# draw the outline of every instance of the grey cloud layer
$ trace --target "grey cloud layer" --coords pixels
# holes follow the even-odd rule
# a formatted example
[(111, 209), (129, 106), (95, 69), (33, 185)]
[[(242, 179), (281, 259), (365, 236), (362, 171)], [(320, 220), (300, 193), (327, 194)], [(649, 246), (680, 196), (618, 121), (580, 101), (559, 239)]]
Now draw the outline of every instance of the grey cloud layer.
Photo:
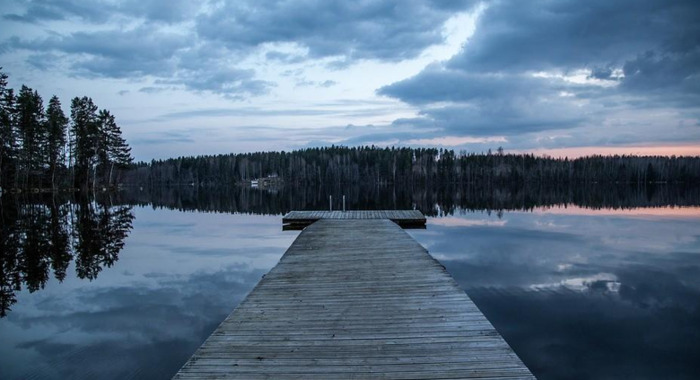
[[(664, 107), (697, 109), (700, 102), (700, 3), (696, 1), (666, 0), (618, 1), (595, 0), (583, 2), (571, 0), (527, 2), (511, 0), (491, 1), (478, 22), (475, 33), (459, 53), (446, 62), (428, 67), (416, 76), (379, 89), (378, 93), (423, 107), (422, 115), (451, 133), (506, 135), (514, 136), (539, 131), (574, 128), (600, 122), (609, 108), (634, 110)], [(574, 74), (579, 70), (589, 70), (592, 78), (604, 80), (614, 86), (579, 85), (563, 80), (561, 76)], [(533, 75), (542, 72), (555, 73), (559, 75)], [(652, 136), (635, 136), (641, 141)]]
[(106, 22), (116, 17), (136, 17), (158, 22), (173, 23), (185, 20), (195, 12), (200, 2), (189, 0), (129, 0), (116, 3), (102, 0), (85, 1), (77, 0), (26, 0), (21, 2), (24, 6), (24, 11), (20, 13), (8, 13), (3, 15), (3, 19), (35, 24), (50, 21), (77, 20), (92, 23), (101, 23)]
[[(517, 141), (520, 148), (543, 147), (531, 144), (542, 139), (560, 147), (602, 143), (617, 144), (697, 139), (700, 132), (700, 4), (697, 0), (532, 0), (484, 0), (485, 8), (477, 22), (475, 33), (465, 42), (462, 50), (446, 61), (427, 66), (420, 74), (379, 89), (377, 93), (418, 107), (419, 117), (393, 122), (397, 137), (424, 138), (447, 136), (507, 136), (511, 144)], [(268, 93), (276, 84), (259, 76), (256, 68), (241, 67), (239, 63), (257, 52), (271, 65), (300, 65), (309, 60), (323, 59), (328, 69), (342, 70), (362, 60), (396, 62), (419, 56), (425, 49), (443, 41), (442, 26), (454, 14), (475, 8), (476, 0), (363, 0), (356, 2), (313, 0), (271, 0), (262, 5), (252, 0), (229, 1), (143, 0), (85, 2), (76, 0), (24, 1), (13, 4), (1, 17), (8, 27), (26, 28), (27, 23), (47, 31), (39, 38), (36, 33), (15, 36), (0, 42), (0, 58), (18, 51), (25, 53), (28, 65), (41, 70), (68, 70), (69, 76), (149, 80), (141, 91), (147, 93), (177, 89), (218, 94), (235, 100)], [(640, 127), (639, 115), (657, 110), (670, 115), (664, 125)], [(307, 80), (300, 66), (292, 66), (287, 72), (297, 80), (297, 86), (331, 87), (335, 83)], [(590, 74), (586, 85), (565, 80), (565, 76)], [(546, 140), (547, 136), (569, 134), (568, 140)], [(361, 141), (378, 136), (357, 136), (347, 141)], [(70, 30), (60, 28), (72, 22)]]
[(394, 61), (415, 57), (427, 47), (442, 41), (441, 26), (456, 10), (468, 8), (470, 1), (387, 1), (365, 0), (357, 2), (349, 2), (318, 0), (289, 1), (270, 1), (263, 7), (251, 7), (247, 2), (227, 2), (197, 19), (197, 29), (200, 36), (209, 40), (220, 42), (234, 49), (270, 42), (293, 42), (309, 49), (309, 54), (314, 57), (343, 56), (353, 59), (364, 58)]
[(64, 57), (70, 61), (75, 74), (85, 76), (120, 78), (163, 73), (171, 74), (175, 68), (174, 56), (178, 50), (185, 48), (191, 40), (186, 36), (179, 34), (163, 32), (151, 27), (143, 27), (125, 31), (115, 29), (106, 31), (86, 32), (78, 32), (66, 35), (55, 35), (42, 39), (24, 40), (13, 36), (9, 41), (9, 45), (13, 48), (41, 52), (55, 52), (62, 53)]
[[(394, 61), (415, 57), (427, 47), (443, 41), (442, 25), (455, 11), (469, 9), (473, 0), (448, 1), (434, 0), (398, 1), (394, 0), (349, 2), (315, 0), (266, 2), (264, 6), (252, 1), (203, 2), (152, 0), (135, 0), (123, 2), (60, 0), (56, 1), (26, 1), (20, 4), (21, 11), (3, 14), (4, 20), (52, 26), (55, 21), (77, 21), (85, 24), (84, 30), (66, 33), (58, 29), (41, 38), (25, 38), (16, 35), (0, 44), (6, 52), (22, 50), (31, 52), (30, 64), (37, 68), (46, 67), (39, 58), (49, 52), (76, 76), (119, 78), (155, 78), (157, 85), (183, 87), (188, 90), (213, 92), (231, 97), (242, 97), (266, 93), (274, 84), (257, 78), (254, 70), (240, 68), (237, 63), (263, 44), (273, 43), (293, 43), (308, 53), (298, 55), (271, 51), (265, 56), (268, 60), (289, 64), (300, 63), (308, 59), (335, 57), (329, 67), (347, 67), (359, 59)], [(324, 82), (320, 86), (331, 86), (332, 82)]]

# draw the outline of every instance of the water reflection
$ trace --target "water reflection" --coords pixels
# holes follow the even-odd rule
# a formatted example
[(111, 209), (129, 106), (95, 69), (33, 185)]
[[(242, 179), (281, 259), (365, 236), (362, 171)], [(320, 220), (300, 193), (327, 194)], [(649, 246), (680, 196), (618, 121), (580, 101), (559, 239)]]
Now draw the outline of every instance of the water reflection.
[(67, 274), (62, 284), (51, 275), (43, 290), (31, 293), (26, 289), (16, 292), (17, 302), (5, 318), (0, 321), (0, 379), (40, 378), (45, 379), (120, 379), (137, 378), (160, 379), (170, 378), (202, 342), (278, 260), (297, 234), (281, 232), (279, 218), (267, 216), (212, 214), (158, 210), (136, 206), (132, 208), (133, 226), (116, 263), (109, 269), (103, 269), (93, 281), (87, 281), (77, 277), (78, 256), (68, 265)]
[(16, 198), (2, 200), (0, 207), (2, 214), (0, 225), (0, 247), (2, 248), (0, 280), (0, 317), (5, 317), (16, 300), (15, 292), (26, 288), (30, 292), (43, 289), (51, 274), (61, 283), (66, 277), (67, 269), (71, 261), (75, 258), (77, 276), (82, 279), (94, 280), (104, 267), (111, 267), (118, 259), (118, 255), (132, 227), (133, 216), (130, 206), (112, 206), (105, 202), (100, 203), (83, 198), (74, 203), (50, 197), (29, 200)]
[(0, 378), (169, 378), (282, 255), (298, 233), (281, 231), (281, 214), (294, 209), (327, 209), (328, 195), (346, 195), (348, 209), (418, 209), (431, 216), (427, 230), (409, 231), (447, 268), (536, 375), (545, 378), (698, 378), (700, 374), (700, 259), (700, 196), (698, 188), (658, 187), (566, 189), (452, 188), (398, 188), (377, 186), (259, 189), (240, 187), (228, 189), (179, 188), (135, 189), (91, 199), (48, 197), (2, 198), (0, 271), (3, 317), (0, 321)]
[(463, 213), (450, 218), (430, 219), (427, 231), (410, 231), (450, 272), (538, 378), (547, 379), (573, 378), (582, 379), (618, 378), (653, 379), (659, 378), (690, 379), (700, 377), (700, 235), (698, 231), (700, 215), (696, 213), (674, 218), (672, 214), (656, 215), (623, 213), (534, 213), (512, 212), (499, 217), (485, 213)]
[(612, 185), (593, 185), (509, 187), (479, 186), (439, 186), (417, 185), (405, 187), (354, 184), (350, 185), (324, 185), (303, 187), (291, 186), (263, 190), (240, 186), (228, 188), (178, 187), (152, 188), (132, 188), (120, 193), (119, 202), (182, 210), (188, 210), (281, 215), (292, 210), (324, 210), (329, 208), (329, 196), (333, 196), (335, 210), (342, 208), (341, 196), (346, 195), (346, 207), (351, 210), (394, 209), (417, 209), (429, 216), (450, 215), (463, 210), (482, 210), (496, 213), (513, 210), (533, 210), (544, 207), (565, 206), (575, 206), (592, 210), (615, 209), (655, 208), (673, 206), (700, 206), (700, 187), (662, 184), (646, 186)]
[[(3, 197), (0, 203), (1, 217), (2, 270), (0, 274), (0, 317), (4, 317), (16, 301), (15, 292), (25, 287), (32, 293), (43, 288), (51, 273), (61, 282), (66, 276), (66, 270), (71, 260), (75, 260), (77, 277), (93, 281), (105, 267), (111, 267), (117, 259), (133, 222), (132, 205), (162, 207), (184, 211), (188, 210), (281, 215), (292, 210), (327, 209), (329, 195), (334, 195), (338, 203), (340, 194), (346, 195), (347, 209), (418, 209), (428, 216), (449, 216), (464, 211), (484, 210), (502, 217), (504, 210), (519, 210), (540, 211), (544, 208), (552, 208), (546, 212), (575, 212), (605, 210), (623, 210), (634, 213), (641, 209), (650, 214), (681, 212), (667, 207), (700, 205), (700, 192), (699, 188), (662, 185), (655, 186), (549, 187), (443, 187), (415, 186), (411, 188), (387, 186), (341, 186), (323, 185), (316, 187), (285, 187), (263, 190), (240, 186), (229, 188), (174, 187), (146, 189), (133, 188), (114, 194), (101, 194), (96, 198), (80, 197), (76, 199), (55, 196)], [(444, 224), (451, 219), (443, 219)]]

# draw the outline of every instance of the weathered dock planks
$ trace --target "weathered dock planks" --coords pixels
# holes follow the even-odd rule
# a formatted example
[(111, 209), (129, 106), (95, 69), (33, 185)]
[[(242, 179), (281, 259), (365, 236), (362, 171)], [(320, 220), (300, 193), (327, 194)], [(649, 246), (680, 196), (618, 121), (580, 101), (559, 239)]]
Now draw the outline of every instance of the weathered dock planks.
[(394, 223), (386, 219), (332, 219), (322, 218), (305, 229), (286, 252), (280, 261), (204, 343), (174, 378), (289, 379), (351, 379), (363, 378), (398, 379), (447, 379), (470, 378), (509, 379), (533, 378), (530, 372), (488, 321), (440, 264), (429, 255), (425, 249)]
[(387, 219), (396, 223), (405, 228), (424, 228), (426, 221), (425, 217), (420, 211), (414, 210), (353, 210), (351, 211), (292, 211), (285, 215), (282, 221), (287, 227), (286, 229), (300, 229), (309, 225), (320, 219)]

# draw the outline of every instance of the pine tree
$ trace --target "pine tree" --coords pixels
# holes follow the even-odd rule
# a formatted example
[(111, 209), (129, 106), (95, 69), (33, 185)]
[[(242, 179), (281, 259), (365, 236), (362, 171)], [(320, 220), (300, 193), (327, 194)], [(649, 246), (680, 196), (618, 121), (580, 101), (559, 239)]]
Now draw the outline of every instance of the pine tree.
[(110, 165), (108, 180), (108, 185), (111, 185), (113, 170), (115, 166), (118, 168), (127, 168), (133, 161), (131, 154), (131, 150), (126, 141), (122, 136), (120, 127), (116, 123), (113, 115), (109, 115), (109, 122), (103, 125), (103, 132), (107, 137), (107, 154)]
[(15, 98), (13, 90), (7, 88), (7, 82), (8, 76), (4, 73), (0, 71), (0, 186), (5, 187), (9, 187), (15, 177), (15, 173), (17, 149), (16, 147), (17, 141), (16, 129), (14, 123), (14, 113)]
[(68, 166), (73, 174), (70, 182), (74, 186), (89, 187), (91, 174), (93, 187), (97, 186), (97, 174), (110, 183), (114, 167), (123, 168), (129, 165), (132, 161), (129, 148), (114, 120), (114, 116), (107, 110), (97, 112), (98, 108), (89, 97), (72, 98), (70, 120), (64, 114), (60, 100), (54, 95), (50, 100), (48, 106), (44, 110), (42, 97), (37, 92), (23, 85), (17, 97), (7, 86), (7, 75), (0, 71), (0, 187), (26, 188), (50, 184), (52, 188), (56, 188), (56, 175), (66, 168), (66, 155), (68, 155)]
[(71, 101), (71, 117), (72, 153), (74, 164), (74, 170), (77, 174), (75, 181), (76, 184), (85, 183), (85, 188), (89, 187), (90, 170), (96, 163), (96, 159), (99, 134), (99, 124), (97, 114), (98, 107), (94, 104), (91, 98), (85, 97), (80, 98), (76, 97)]
[(50, 100), (46, 111), (47, 135), (47, 141), (46, 145), (48, 164), (51, 175), (51, 181), (52, 187), (55, 187), (55, 177), (56, 171), (59, 165), (63, 165), (64, 159), (64, 150), (66, 142), (66, 132), (68, 121), (61, 107), (61, 103), (57, 96), (53, 96)]
[(107, 131), (113, 128), (112, 125), (115, 125), (114, 116), (108, 111), (103, 109), (98, 112), (98, 135), (96, 147), (96, 154), (97, 168), (99, 168), (100, 176), (104, 177), (106, 172), (111, 166), (110, 153), (109, 155), (110, 147), (110, 137)]
[(133, 160), (130, 153), (131, 149), (121, 135), (121, 130), (116, 123), (115, 118), (109, 111), (104, 109), (99, 111), (97, 118), (97, 125), (94, 149), (95, 155), (94, 159), (95, 163), (93, 174), (94, 180), (93, 186), (95, 186), (97, 176), (106, 180), (107, 186), (111, 186), (114, 168), (126, 168)]
[(45, 120), (42, 97), (37, 92), (23, 85), (17, 97), (15, 109), (15, 116), (21, 144), (20, 157), (21, 166), (25, 173), (24, 182), (24, 187), (30, 187), (30, 176), (38, 174), (42, 174), (44, 159), (43, 145), (46, 139)]

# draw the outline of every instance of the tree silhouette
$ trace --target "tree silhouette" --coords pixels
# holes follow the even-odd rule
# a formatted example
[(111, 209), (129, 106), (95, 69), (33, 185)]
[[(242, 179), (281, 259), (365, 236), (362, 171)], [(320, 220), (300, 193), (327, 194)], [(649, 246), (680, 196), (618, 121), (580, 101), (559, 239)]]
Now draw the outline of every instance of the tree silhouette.
[(44, 151), (42, 148), (45, 143), (47, 137), (46, 130), (45, 117), (42, 98), (37, 92), (23, 85), (20, 90), (16, 99), (15, 112), (15, 117), (19, 139), (21, 144), (20, 157), (20, 161), (24, 171), (23, 186), (26, 188), (36, 185), (31, 179), (40, 178), (45, 160)]
[(8, 188), (14, 185), (16, 180), (17, 150), (17, 132), (14, 123), (14, 116), (15, 98), (13, 90), (7, 88), (7, 82), (8, 76), (0, 71), (0, 187)]
[(64, 164), (64, 150), (66, 143), (66, 133), (68, 122), (67, 118), (62, 110), (60, 100), (54, 95), (50, 100), (46, 111), (47, 135), (46, 147), (47, 153), (48, 165), (51, 177), (51, 187), (56, 188), (55, 182), (56, 172), (59, 166)]
[[(97, 107), (89, 97), (76, 97), (71, 102), (70, 121), (64, 114), (60, 100), (55, 95), (51, 98), (47, 107), (43, 109), (43, 101), (39, 93), (24, 85), (16, 96), (13, 90), (7, 87), (7, 75), (0, 71), (0, 184), (1, 188), (20, 189), (71, 187), (95, 188), (99, 185), (98, 178), (109, 186), (112, 182), (113, 172), (118, 168), (118, 175), (132, 163), (129, 147), (122, 135), (113, 115), (108, 110), (97, 111)], [(69, 158), (66, 163), (66, 152)]]
[(453, 150), (425, 148), (330, 147), (313, 148), (289, 152), (262, 152), (173, 158), (136, 164), (122, 176), (124, 182), (141, 186), (168, 186), (177, 185), (222, 186), (244, 183), (252, 179), (273, 175), (279, 176), (288, 184), (306, 185), (363, 183), (380, 185), (393, 184), (408, 186), (419, 184), (441, 185), (454, 184), (489, 184), (501, 186), (532, 186), (542, 184), (580, 185), (598, 183), (623, 183), (636, 184), (647, 183), (649, 175), (653, 174), (653, 182), (696, 184), (700, 183), (700, 157), (630, 156), (592, 156), (573, 159), (563, 158), (540, 157), (529, 154), (480, 154), (463, 152), (457, 155)]

